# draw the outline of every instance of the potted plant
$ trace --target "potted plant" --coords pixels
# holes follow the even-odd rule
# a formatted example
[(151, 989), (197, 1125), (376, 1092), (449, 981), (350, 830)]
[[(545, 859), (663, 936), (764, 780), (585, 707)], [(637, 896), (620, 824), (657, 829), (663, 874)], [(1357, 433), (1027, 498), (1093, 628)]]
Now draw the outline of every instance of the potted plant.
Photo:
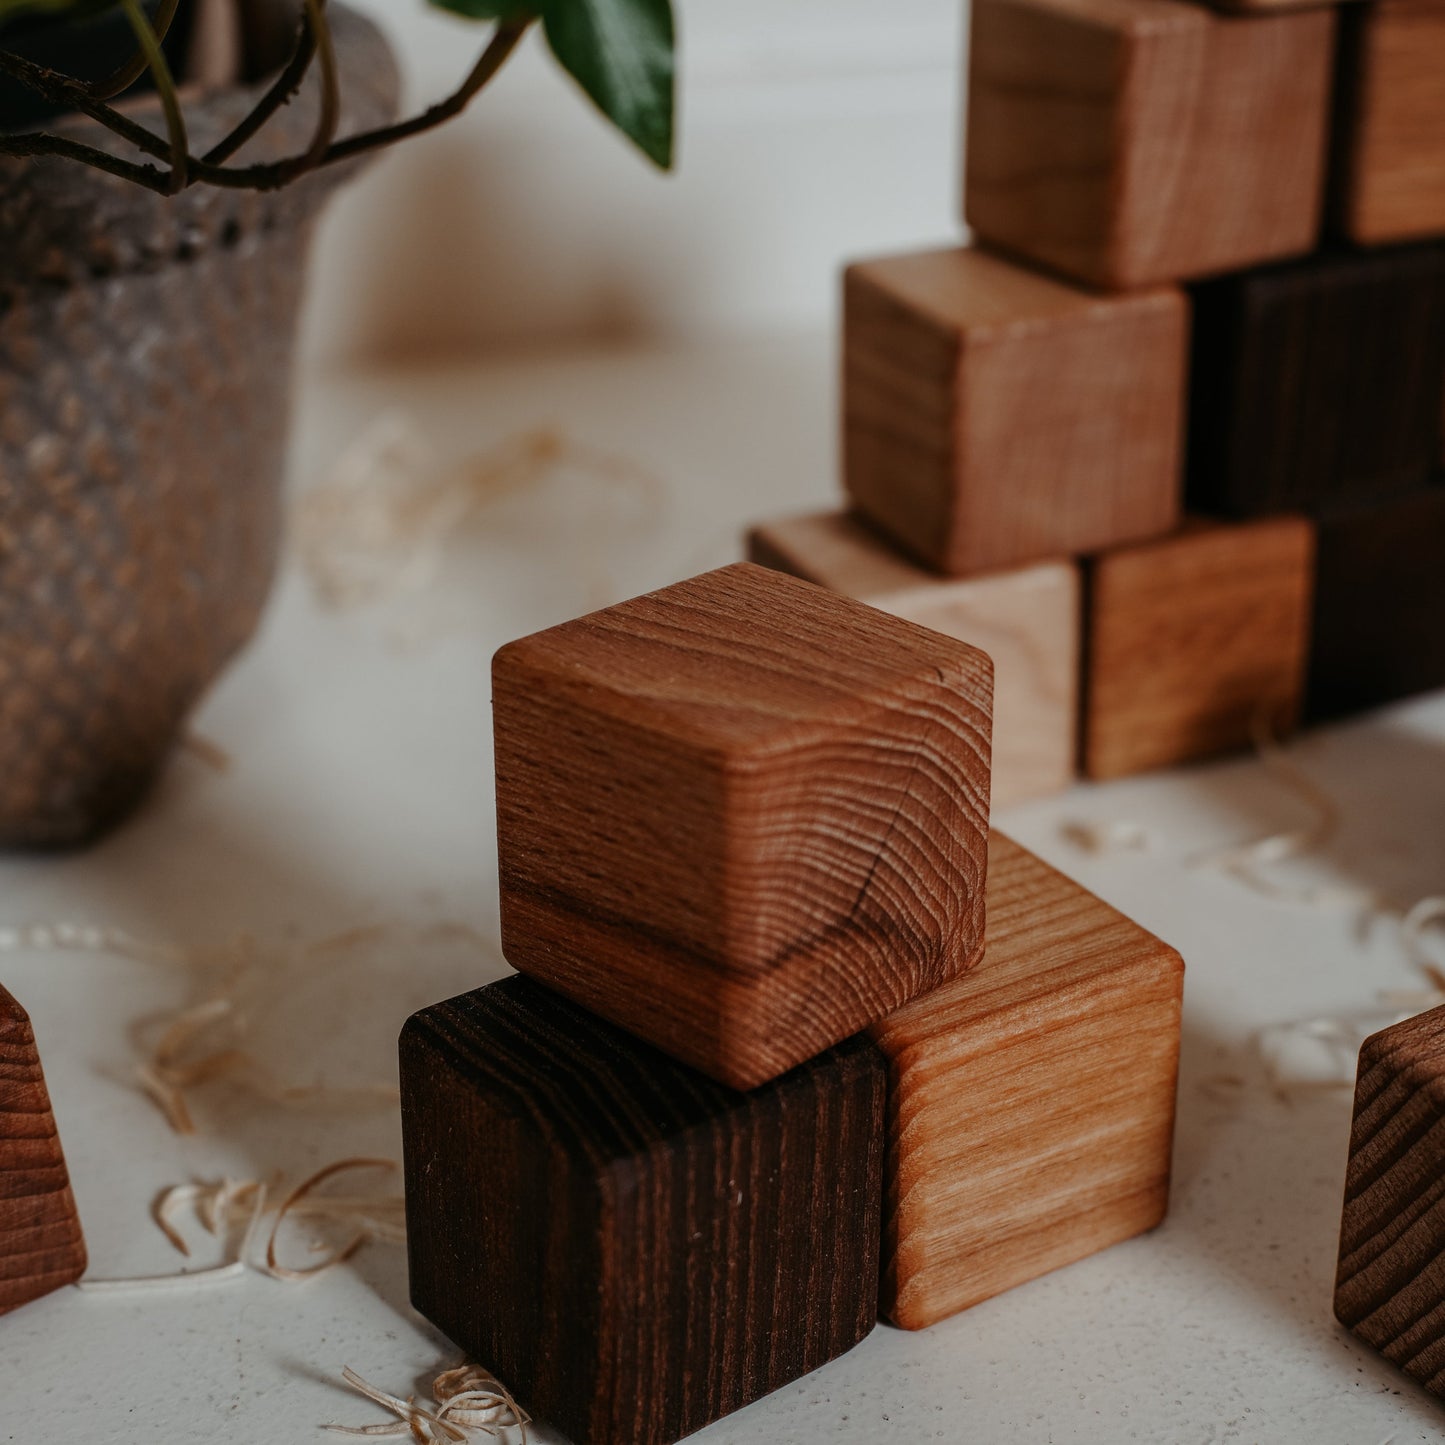
[(379, 32), (358, 14), (324, 0), (0, 0), (0, 823), (0, 846), (68, 846), (92, 839), (126, 815), (153, 780), (200, 695), (255, 628), (276, 563), (295, 319), (312, 225), (330, 190), (371, 153), (452, 119), (482, 90), (534, 24), (595, 104), (661, 168), (673, 161), (673, 27), (670, 0), (433, 0), (429, 3), (493, 27), (477, 61), (453, 96), (407, 119), (395, 120), (397, 72)]

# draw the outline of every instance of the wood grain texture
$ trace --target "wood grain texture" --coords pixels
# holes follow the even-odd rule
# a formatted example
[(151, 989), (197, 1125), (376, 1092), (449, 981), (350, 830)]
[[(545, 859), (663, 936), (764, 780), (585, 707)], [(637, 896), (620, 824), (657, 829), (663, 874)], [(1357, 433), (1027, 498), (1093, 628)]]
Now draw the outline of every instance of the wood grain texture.
[(1158, 1225), (1167, 1210), (1180, 1036), (1183, 961), (1175, 951), (996, 831), (991, 844), (989, 936), (984, 964), (976, 972), (910, 1004), (870, 1031), (890, 1064), (883, 1312), (903, 1328), (921, 1329), (1007, 1289)]
[(1445, 8), (1438, 0), (1376, 0), (1373, 4), (1346, 7), (1341, 41), (1340, 100), (1338, 109), (1334, 217), (1341, 232), (1358, 243), (1372, 245), (1445, 234)]
[(1362, 1047), (1357, 1078), (1334, 1305), (1337, 1317), (1347, 1328), (1437, 1395), (1445, 1399), (1445, 1008), (1438, 1008), (1373, 1035)]
[(1308, 717), (1321, 721), (1445, 686), (1445, 486), (1438, 485), (1384, 505), (1338, 514), (1320, 522), (1307, 703)]
[(1314, 531), (1308, 520), (1289, 517), (1228, 524), (1192, 522), (1173, 537), (1099, 555), (1086, 562), (1085, 678), (1082, 729), (1083, 770), (1090, 779), (1115, 778), (1251, 746), (1262, 722), (1276, 738), (1292, 733), (1302, 713), (1313, 579)]
[(751, 564), (738, 564), (563, 625), (501, 649), (493, 673), (503, 949), (510, 962), (674, 1056), (737, 1088), (764, 1083), (972, 964), (982, 941), (989, 798), (992, 665), (982, 652), (812, 585)]
[(881, 259), (848, 268), (844, 284), (844, 470), (847, 493), (870, 522), (926, 565), (944, 573), (965, 574), (1077, 553), (1170, 530), (1179, 519), (1188, 319), (1186, 298), (1174, 287), (1114, 298), (1092, 294), (975, 249), (956, 248)]
[(84, 1272), (88, 1259), (30, 1020), (10, 994), (0, 987), (0, 1315), (76, 1281)]
[(666, 1445), (813, 1370), (866, 1337), (876, 1319), (886, 1069), (869, 1041), (856, 1037), (761, 1089), (742, 1095), (707, 1079), (529, 980), (512, 978), (418, 1013), (402, 1032), (401, 1055), (411, 1293), (417, 1308), (578, 1445)]
[(1369, 252), (1337, 252), (1208, 283), (1195, 289), (1188, 501), (1193, 509), (1241, 517), (1297, 510), (1316, 515), (1344, 504), (1378, 500), (1423, 486), (1438, 463), (1442, 446), (1442, 401), (1445, 397), (1445, 247), (1434, 245)]
[(1174, 0), (974, 0), (967, 132), (966, 215), (977, 236), (1093, 285), (1124, 289), (1221, 273), (1312, 250), (1321, 227), (1335, 34), (1333, 10), (1232, 18)]
[(995, 668), (992, 803), (996, 807), (1061, 791), (1073, 781), (1075, 769), (1079, 675), (1081, 585), (1078, 565), (1071, 561), (1046, 562), (962, 579), (942, 579), (915, 566), (846, 513), (826, 513), (775, 522), (755, 529), (748, 538), (750, 560), (790, 573), (980, 648), (992, 658)]

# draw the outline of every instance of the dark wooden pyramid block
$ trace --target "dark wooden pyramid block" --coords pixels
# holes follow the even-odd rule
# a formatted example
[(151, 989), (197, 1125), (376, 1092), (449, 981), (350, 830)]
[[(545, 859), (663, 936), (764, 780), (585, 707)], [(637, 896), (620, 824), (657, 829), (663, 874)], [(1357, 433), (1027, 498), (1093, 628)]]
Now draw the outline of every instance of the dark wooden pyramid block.
[(5, 1313), (79, 1279), (88, 1263), (81, 1229), (29, 1018), (7, 991), (0, 987), (0, 1313)]
[(509, 1386), (524, 1405), (580, 1445), (668, 1445), (850, 1350), (869, 1333), (877, 1316), (886, 1074), (881, 1053), (857, 1036), (758, 1090), (740, 1094), (681, 1064), (541, 986), (518, 976), (427, 1009), (410, 1019), (400, 1041), (411, 1295), (418, 1309)]

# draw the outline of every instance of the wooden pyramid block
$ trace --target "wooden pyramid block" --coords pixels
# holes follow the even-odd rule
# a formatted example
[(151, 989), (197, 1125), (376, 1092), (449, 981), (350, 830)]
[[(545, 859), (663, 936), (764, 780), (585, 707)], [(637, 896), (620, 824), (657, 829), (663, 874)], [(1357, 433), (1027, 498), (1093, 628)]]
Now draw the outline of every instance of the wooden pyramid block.
[(883, 1313), (904, 1328), (919, 1329), (1040, 1275), (1156, 1226), (1167, 1209), (1180, 1039), (1183, 963), (1176, 951), (995, 830), (991, 844), (988, 946), (980, 969), (901, 1009), (870, 1031), (891, 1066), (883, 1298)]
[(408, 1021), (400, 1044), (411, 1289), (415, 1306), (469, 1354), (497, 1372), (524, 1404), (578, 1445), (666, 1445), (804, 1375), (862, 1341), (876, 1322), (886, 1083), (883, 1060), (867, 1038), (855, 1037), (755, 1091), (740, 1094), (688, 1068), (530, 980), (514, 977), (424, 1010)]
[(81, 1229), (29, 1018), (7, 991), (0, 987), (0, 1313), (5, 1313), (79, 1279), (88, 1263)]
[(1340, 1322), (1436, 1395), (1445, 1398), (1445, 1008), (1437, 1008), (1371, 1036), (1360, 1050), (1334, 1305)]
[(502, 937), (507, 961), (675, 1057), (734, 1087), (749, 1088), (776, 1077), (972, 965), (982, 948), (989, 800), (993, 665), (981, 651), (794, 578), (746, 563), (718, 570), (510, 644), (497, 654), (493, 669)]

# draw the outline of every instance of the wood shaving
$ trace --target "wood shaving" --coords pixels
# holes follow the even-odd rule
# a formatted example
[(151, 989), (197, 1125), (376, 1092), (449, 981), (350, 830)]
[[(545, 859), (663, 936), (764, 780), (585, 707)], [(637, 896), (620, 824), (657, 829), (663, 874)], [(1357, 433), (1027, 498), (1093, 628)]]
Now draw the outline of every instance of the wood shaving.
[(226, 750), (209, 738), (192, 730), (188, 730), (182, 736), (180, 742), (181, 748), (203, 764), (219, 774), (228, 774), (232, 768), (232, 758)]
[(439, 1373), (432, 1386), (433, 1404), (429, 1407), (418, 1404), (414, 1395), (404, 1399), (375, 1388), (349, 1367), (343, 1370), (343, 1380), (353, 1389), (397, 1417), (396, 1422), (357, 1427), (329, 1424), (321, 1428), (347, 1436), (377, 1438), (411, 1438), (429, 1445), (439, 1442), (468, 1442), (478, 1433), (498, 1440), (513, 1429), (519, 1429), (521, 1445), (526, 1445), (531, 1419), (502, 1384), (480, 1365), (464, 1364)]
[(1150, 852), (1156, 848), (1155, 835), (1144, 826), (1127, 820), (1096, 822), (1075, 820), (1064, 823), (1059, 831), (1066, 840), (1087, 853), (1101, 855), (1122, 852)]
[[(390, 1221), (367, 1219), (349, 1242), (337, 1249), (326, 1259), (301, 1269), (283, 1265), (279, 1262), (277, 1249), (278, 1235), (287, 1218), (325, 1181), (343, 1172), (364, 1169), (382, 1169), (395, 1172), (398, 1167), (394, 1160), (354, 1158), (336, 1162), (318, 1171), (296, 1187), (280, 1207), (273, 1222), (265, 1253), (266, 1269), (274, 1278), (295, 1282), (309, 1281), (343, 1264), (379, 1235), (380, 1230), (395, 1227)], [(363, 1211), (352, 1206), (342, 1217), (365, 1216)], [(334, 1201), (329, 1201), (333, 1207), (324, 1217), (335, 1218), (339, 1215)], [(390, 1206), (404, 1208), (404, 1203), (398, 1197)], [(320, 1217), (322, 1211), (313, 1210), (313, 1217)]]
[(454, 466), (445, 465), (410, 417), (396, 411), (384, 413), (343, 452), (330, 475), (302, 498), (293, 530), (302, 566), (321, 605), (341, 612), (426, 588), (439, 574), (449, 543), (457, 532), (500, 501), (529, 491), (553, 475), (567, 471), (639, 493), (644, 516), (656, 514), (663, 488), (636, 465), (576, 444), (551, 427), (518, 433), (489, 452)]

